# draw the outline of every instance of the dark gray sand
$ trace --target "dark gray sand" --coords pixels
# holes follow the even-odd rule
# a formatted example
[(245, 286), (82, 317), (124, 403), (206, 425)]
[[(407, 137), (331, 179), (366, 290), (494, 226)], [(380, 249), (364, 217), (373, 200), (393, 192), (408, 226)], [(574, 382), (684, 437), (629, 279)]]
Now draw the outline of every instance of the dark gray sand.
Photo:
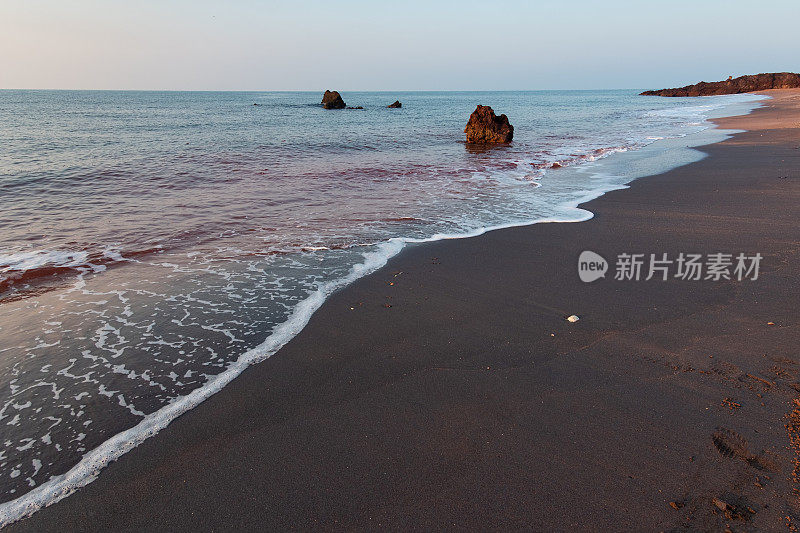
[[(791, 424), (792, 413), (800, 426), (800, 328), (800, 136), (798, 91), (775, 91), (776, 100), (749, 116), (725, 121), (726, 127), (754, 128), (720, 144), (705, 147), (706, 160), (649, 178), (584, 205), (596, 218), (580, 224), (547, 224), (497, 231), (475, 238), (418, 245), (403, 252), (385, 268), (333, 296), (294, 340), (265, 362), (251, 368), (216, 395), (104, 470), (98, 480), (61, 502), (9, 527), (8, 531), (375, 529), (671, 530), (682, 529), (785, 530), (800, 519), (799, 482), (793, 477), (800, 441)], [(614, 260), (618, 253), (762, 253), (761, 276), (757, 281), (578, 281), (577, 255), (587, 248)], [(576, 324), (564, 320), (573, 313), (581, 317)]]

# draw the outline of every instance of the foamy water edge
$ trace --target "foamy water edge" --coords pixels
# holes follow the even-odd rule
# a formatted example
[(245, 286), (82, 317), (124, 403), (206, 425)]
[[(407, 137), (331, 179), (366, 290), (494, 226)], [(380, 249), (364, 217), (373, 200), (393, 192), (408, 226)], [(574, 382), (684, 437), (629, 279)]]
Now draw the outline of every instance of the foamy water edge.
[[(276, 326), (262, 344), (245, 352), (221, 373), (213, 377), (205, 384), (187, 395), (177, 398), (160, 409), (146, 416), (135, 426), (117, 434), (83, 456), (81, 461), (64, 474), (56, 476), (14, 500), (0, 504), (0, 528), (29, 516), (41, 509), (59, 501), (95, 480), (102, 469), (169, 425), (174, 419), (192, 409), (219, 391), (251, 365), (269, 358), (299, 333), (306, 326), (314, 312), (319, 309), (331, 294), (361, 278), (378, 270), (410, 244), (477, 237), (491, 231), (541, 223), (580, 222), (591, 219), (595, 214), (578, 206), (613, 190), (628, 187), (606, 184), (596, 189), (587, 191), (585, 195), (558, 206), (564, 212), (565, 218), (541, 218), (483, 227), (469, 232), (454, 234), (436, 234), (426, 238), (393, 238), (377, 245), (377, 250), (365, 253), (363, 262), (353, 266), (347, 276), (326, 282), (296, 306), (285, 322)], [(751, 103), (750, 111), (757, 108), (759, 99), (748, 102), (733, 102), (722, 109), (738, 104)], [(723, 139), (731, 136), (736, 130), (717, 130)]]

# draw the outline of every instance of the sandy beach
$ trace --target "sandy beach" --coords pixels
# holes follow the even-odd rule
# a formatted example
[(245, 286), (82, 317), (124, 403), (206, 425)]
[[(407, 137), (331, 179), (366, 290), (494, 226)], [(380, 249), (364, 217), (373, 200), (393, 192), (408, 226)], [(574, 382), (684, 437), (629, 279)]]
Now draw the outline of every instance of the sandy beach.
[[(794, 530), (800, 515), (800, 330), (797, 323), (800, 294), (800, 90), (766, 91), (773, 98), (748, 116), (717, 120), (720, 127), (746, 130), (721, 143), (701, 148), (709, 157), (661, 175), (644, 178), (582, 206), (596, 214), (586, 223), (536, 225), (490, 232), (479, 237), (411, 246), (379, 271), (335, 294), (312, 318), (308, 326), (273, 357), (248, 369), (220, 392), (102, 471), (98, 479), (64, 500), (8, 527), (8, 531), (409, 529), (644, 530)], [(763, 255), (758, 280), (613, 280), (613, 268), (604, 280), (583, 284), (577, 276), (577, 257), (586, 249), (612, 260), (620, 254), (739, 253)]]

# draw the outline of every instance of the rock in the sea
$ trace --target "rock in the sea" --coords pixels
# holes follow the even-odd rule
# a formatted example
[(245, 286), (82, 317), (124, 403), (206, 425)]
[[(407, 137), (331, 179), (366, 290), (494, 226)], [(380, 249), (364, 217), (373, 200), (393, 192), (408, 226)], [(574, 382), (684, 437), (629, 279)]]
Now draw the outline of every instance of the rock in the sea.
[(338, 92), (339, 91), (332, 91), (326, 90), (322, 100), (322, 104), (325, 109), (343, 109), (347, 106)]
[(465, 129), (467, 143), (482, 144), (505, 143), (512, 141), (514, 129), (505, 114), (496, 117), (492, 107), (479, 105), (470, 117)]
[(684, 87), (641, 92), (640, 95), (653, 96), (678, 97), (705, 96), (728, 94), (735, 94), (774, 89), (800, 88), (800, 74), (785, 72), (781, 73), (765, 73), (734, 78), (730, 77), (726, 81), (712, 82), (702, 82)]
[(402, 106), (401, 102), (397, 101), (395, 101), (395, 102), (387, 106), (389, 108), (401, 108)]

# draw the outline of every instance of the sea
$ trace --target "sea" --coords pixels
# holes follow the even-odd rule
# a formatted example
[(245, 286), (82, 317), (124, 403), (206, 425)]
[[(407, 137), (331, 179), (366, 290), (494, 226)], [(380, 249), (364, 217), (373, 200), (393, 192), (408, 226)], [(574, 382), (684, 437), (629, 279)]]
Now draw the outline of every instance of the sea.
[[(703, 158), (693, 147), (721, 140), (730, 133), (710, 127), (709, 117), (747, 113), (764, 97), (747, 95), (683, 98), (638, 97), (638, 90), (474, 92), (342, 92), (347, 105), (364, 109), (325, 110), (320, 106), (321, 92), (176, 92), (0, 90), (0, 526), (59, 499), (95, 478), (105, 466), (223, 387), (247, 367), (272, 355), (298, 332), (330, 294), (378, 268), (405, 247), (421, 242), (474, 236), (493, 229), (547, 221), (578, 222), (593, 216), (577, 204), (646, 176)], [(513, 143), (489, 148), (464, 144), (464, 125), (478, 103), (507, 115), (515, 129)], [(397, 99), (401, 109), (386, 108)]]

